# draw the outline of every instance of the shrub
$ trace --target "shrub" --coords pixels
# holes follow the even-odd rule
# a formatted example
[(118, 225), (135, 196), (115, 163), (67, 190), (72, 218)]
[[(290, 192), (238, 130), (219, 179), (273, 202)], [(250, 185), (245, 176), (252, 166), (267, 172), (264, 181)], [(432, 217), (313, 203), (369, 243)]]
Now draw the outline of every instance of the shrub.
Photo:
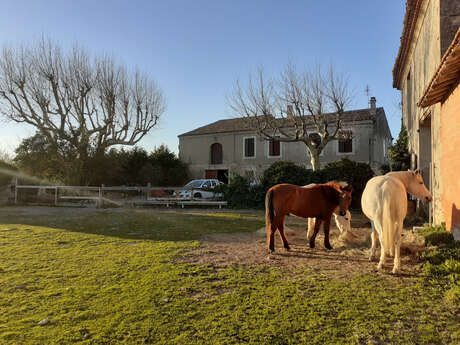
[(390, 166), (388, 164), (384, 164), (380, 166), (380, 173), (383, 175), (391, 171)]
[(456, 305), (460, 302), (460, 242), (455, 241), (451, 233), (447, 232), (443, 226), (438, 226), (434, 227), (428, 227), (420, 231), (425, 238), (425, 246), (436, 246), (428, 251), (422, 254), (422, 258), (426, 260), (423, 271), (425, 279), (434, 281), (442, 286), (445, 290), (444, 298), (446, 302)]
[(321, 172), (323, 175), (322, 177), (324, 182), (333, 180), (340, 181), (345, 181), (353, 187), (353, 196), (352, 207), (357, 208), (361, 208), (361, 196), (368, 180), (374, 176), (374, 173), (369, 164), (352, 161), (346, 158), (341, 159), (327, 164)]
[(229, 185), (219, 185), (214, 188), (215, 193), (221, 193), (224, 195), (224, 199), (234, 208), (264, 208), (264, 201), (266, 190), (263, 185), (251, 185), (249, 179), (243, 176), (235, 174), (230, 177)]
[(267, 189), (274, 185), (282, 183), (287, 183), (301, 186), (303, 185), (310, 184), (314, 180), (318, 183), (320, 182), (315, 174), (312, 170), (299, 166), (294, 163), (290, 161), (278, 161), (274, 163), (267, 169), (264, 172), (261, 182)]
[(372, 170), (368, 164), (354, 162), (347, 159), (342, 160), (330, 163), (322, 170), (318, 171), (313, 171), (289, 161), (277, 161), (264, 171), (260, 185), (252, 186), (247, 178), (239, 175), (234, 175), (227, 186), (219, 187), (225, 198), (232, 206), (242, 208), (246, 207), (255, 208), (263, 208), (265, 194), (268, 189), (276, 184), (287, 183), (301, 186), (313, 183), (325, 183), (332, 180), (345, 181), (353, 186), (353, 198), (352, 207), (360, 208), (360, 201), (362, 192), (368, 180), (374, 175)]

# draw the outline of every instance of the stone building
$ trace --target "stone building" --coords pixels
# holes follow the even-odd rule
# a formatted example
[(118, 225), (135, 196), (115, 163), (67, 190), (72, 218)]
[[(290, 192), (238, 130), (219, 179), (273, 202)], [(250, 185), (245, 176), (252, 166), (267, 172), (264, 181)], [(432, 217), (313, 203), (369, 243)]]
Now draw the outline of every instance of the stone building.
[[(310, 159), (306, 145), (302, 142), (283, 142), (266, 140), (258, 135), (256, 129), (249, 126), (246, 118), (234, 118), (218, 121), (183, 134), (179, 135), (179, 158), (188, 165), (192, 178), (218, 178), (226, 183), (228, 174), (236, 173), (252, 177), (257, 180), (268, 167), (277, 160), (288, 160), (311, 169)], [(343, 113), (343, 130), (352, 132), (351, 139), (345, 140), (336, 140), (328, 143), (320, 155), (321, 165), (346, 157), (352, 160), (369, 163), (376, 169), (380, 168), (382, 164), (388, 164), (387, 153), (392, 139), (383, 107), (376, 107), (376, 102), (374, 96), (371, 100), (370, 108), (350, 111)], [(311, 127), (311, 133), (315, 133), (313, 123)], [(332, 123), (335, 116), (330, 114)]]
[(440, 104), (440, 127), (439, 131), (440, 145), (440, 177), (443, 188), (441, 199), (441, 203), (443, 214), (447, 229), (457, 233), (457, 237), (460, 236), (460, 83), (460, 31), (459, 29), (450, 46), (446, 51), (439, 65), (425, 90), (419, 102), (419, 106), (425, 109), (430, 107), (438, 103)]
[(460, 24), (460, 0), (407, 0), (405, 17), (400, 47), (393, 70), (393, 86), (401, 91), (403, 120), (409, 135), (409, 149), (411, 153), (411, 167), (421, 169), (423, 178), (433, 195), (433, 201), (430, 206), (430, 214), (435, 224), (439, 224), (445, 220), (442, 207), (443, 183), (441, 176), (441, 140), (440, 136), (441, 126), (441, 107), (439, 103), (424, 107), (417, 106), (438, 67), (442, 56), (451, 43)]

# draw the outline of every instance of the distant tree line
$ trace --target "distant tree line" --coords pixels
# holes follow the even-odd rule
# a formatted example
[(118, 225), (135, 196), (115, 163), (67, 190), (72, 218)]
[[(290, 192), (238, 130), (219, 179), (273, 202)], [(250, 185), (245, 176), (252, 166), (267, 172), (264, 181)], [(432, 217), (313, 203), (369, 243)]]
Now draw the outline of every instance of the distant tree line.
[(72, 159), (71, 148), (65, 145), (58, 146), (51, 142), (42, 133), (38, 133), (33, 136), (23, 140), (16, 150), (16, 155), (13, 161), (15, 166), (25, 173), (51, 183), (70, 185), (77, 185), (81, 183), (85, 185), (95, 185), (118, 186), (122, 185), (131, 186), (146, 186), (149, 182), (153, 186), (179, 186), (184, 184), (188, 178), (187, 166), (179, 160), (179, 158), (164, 145), (157, 147), (150, 153), (143, 148), (135, 147), (128, 150), (124, 148), (112, 148), (105, 152), (95, 152), (88, 157), (86, 164), (87, 168), (83, 176), (80, 175), (79, 162)]

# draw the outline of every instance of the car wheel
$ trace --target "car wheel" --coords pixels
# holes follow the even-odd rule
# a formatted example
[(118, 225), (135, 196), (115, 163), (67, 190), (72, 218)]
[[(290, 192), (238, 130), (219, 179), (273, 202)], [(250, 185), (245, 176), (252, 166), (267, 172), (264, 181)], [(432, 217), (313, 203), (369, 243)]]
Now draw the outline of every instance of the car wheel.
[(202, 198), (202, 197), (201, 193), (195, 193), (194, 196), (194, 198)]

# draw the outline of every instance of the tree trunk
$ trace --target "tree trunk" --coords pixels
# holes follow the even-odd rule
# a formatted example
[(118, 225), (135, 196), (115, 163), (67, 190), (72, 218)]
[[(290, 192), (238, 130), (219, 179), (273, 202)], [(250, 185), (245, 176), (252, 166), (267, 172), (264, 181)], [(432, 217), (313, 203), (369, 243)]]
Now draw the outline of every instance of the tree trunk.
[(320, 162), (319, 153), (317, 152), (310, 152), (310, 159), (313, 172), (314, 171), (316, 171), (320, 170)]

